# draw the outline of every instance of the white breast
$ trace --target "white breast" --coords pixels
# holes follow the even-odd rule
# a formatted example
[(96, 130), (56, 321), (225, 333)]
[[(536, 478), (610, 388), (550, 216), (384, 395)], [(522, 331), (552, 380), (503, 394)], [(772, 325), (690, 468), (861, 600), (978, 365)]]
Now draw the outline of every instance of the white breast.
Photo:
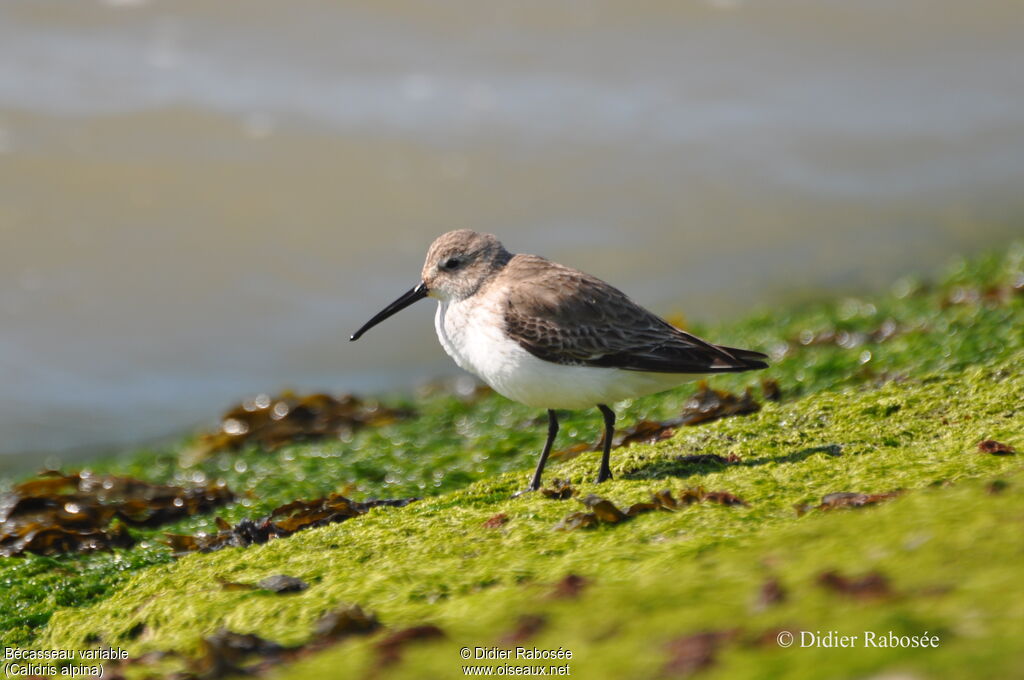
[(538, 408), (553, 409), (581, 409), (662, 391), (699, 377), (692, 375), (648, 373), (607, 368), (562, 365), (542, 360), (532, 355), (505, 334), (503, 319), (499, 310), (479, 300), (452, 302), (440, 301), (435, 318), (435, 327), (441, 345), (460, 367), (476, 375), (496, 391), (510, 399)]

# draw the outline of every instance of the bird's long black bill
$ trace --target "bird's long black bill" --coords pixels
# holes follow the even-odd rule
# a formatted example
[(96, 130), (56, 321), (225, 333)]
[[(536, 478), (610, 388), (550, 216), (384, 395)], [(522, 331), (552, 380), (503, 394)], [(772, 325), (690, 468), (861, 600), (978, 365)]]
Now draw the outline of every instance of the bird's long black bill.
[(422, 282), (404, 294), (368, 321), (350, 337), (350, 341), (358, 340), (366, 331), (400, 311), (427, 296), (429, 291), (425, 283)]

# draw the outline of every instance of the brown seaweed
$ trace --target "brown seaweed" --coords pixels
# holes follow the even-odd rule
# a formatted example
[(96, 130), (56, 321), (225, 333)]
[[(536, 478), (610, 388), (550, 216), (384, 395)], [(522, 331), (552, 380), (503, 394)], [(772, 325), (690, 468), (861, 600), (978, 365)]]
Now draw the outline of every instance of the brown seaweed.
[(746, 501), (729, 492), (723, 491), (707, 491), (702, 487), (691, 487), (683, 490), (680, 495), (679, 504), (688, 505), (701, 502), (709, 502), (727, 506), (741, 506), (748, 507), (749, 505)]
[[(342, 605), (320, 618), (315, 625), (312, 638), (304, 644), (289, 648), (251, 633), (239, 633), (223, 628), (199, 640), (200, 655), (186, 661), (188, 670), (168, 676), (177, 680), (215, 680), (242, 675), (264, 675), (280, 664), (296, 661), (353, 636), (370, 634), (380, 629), (381, 625), (374, 614), (365, 612), (359, 605)], [(174, 652), (156, 651), (108, 665), (104, 670), (104, 677), (124, 679), (124, 669), (149, 665), (155, 661), (178, 655)], [(402, 644), (400, 640), (391, 643), (394, 655)]]
[(766, 378), (761, 379), (761, 387), (763, 396), (766, 401), (777, 402), (782, 400), (782, 390), (777, 380)]
[[(275, 664), (281, 662), (287, 649), (278, 644), (253, 634), (240, 634), (223, 628), (209, 636), (202, 638), (200, 645), (201, 655), (190, 663), (191, 677), (203, 680), (211, 680), (237, 674), (248, 674), (256, 671), (259, 665)], [(242, 665), (254, 656), (259, 657), (260, 663), (256, 667)]]
[(198, 534), (194, 536), (173, 534), (165, 534), (165, 542), (177, 554), (195, 551), (210, 552), (229, 546), (239, 547), (265, 543), (271, 539), (289, 536), (299, 531), (342, 521), (361, 515), (376, 507), (402, 507), (420, 499), (415, 498), (372, 500), (361, 502), (353, 501), (339, 494), (332, 494), (326, 497), (308, 501), (299, 500), (278, 507), (269, 514), (256, 520), (244, 519), (227, 528), (218, 522), (220, 529), (216, 534)]
[(798, 516), (802, 515), (811, 510), (830, 510), (844, 508), (853, 508), (870, 506), (893, 499), (903, 494), (904, 490), (894, 490), (889, 492), (870, 494), (851, 492), (837, 492), (828, 494), (822, 498), (822, 502), (816, 506), (801, 504), (794, 506)]
[(528, 640), (545, 628), (547, 624), (547, 620), (545, 616), (538, 614), (524, 614), (519, 617), (514, 628), (499, 637), (499, 643), (506, 645), (515, 645), (520, 644)]
[(319, 640), (330, 640), (337, 641), (353, 635), (365, 635), (382, 627), (375, 614), (366, 612), (358, 605), (343, 605), (323, 615), (315, 625), (315, 634)]
[(509, 521), (508, 515), (504, 513), (499, 513), (492, 516), (483, 522), (483, 527), (490, 529), (498, 529)]
[(721, 645), (735, 637), (738, 631), (706, 631), (679, 637), (670, 641), (666, 646), (669, 658), (663, 669), (663, 675), (674, 677), (687, 677), (707, 668), (715, 663), (717, 652)]
[(131, 546), (135, 542), (125, 526), (156, 526), (201, 513), (234, 500), (234, 494), (224, 485), (184, 487), (156, 484), (133, 478), (93, 474), (87, 471), (67, 474), (49, 470), (36, 478), (18, 484), (0, 498), (0, 555), (11, 556), (30, 552), (47, 555), (68, 552), (86, 552)]
[(556, 530), (564, 530), (566, 531), (578, 529), (587, 529), (595, 527), (599, 524), (597, 517), (593, 513), (573, 512), (568, 515), (559, 522), (555, 527)]
[(759, 590), (755, 605), (755, 610), (763, 610), (786, 601), (788, 595), (786, 590), (777, 578), (770, 578), (763, 583)]
[(378, 654), (378, 662), (380, 666), (386, 666), (394, 664), (400, 661), (404, 648), (411, 644), (438, 639), (445, 637), (443, 631), (435, 625), (428, 624), (415, 626), (397, 631), (377, 642), (375, 646)]
[(582, 503), (590, 509), (590, 510), (600, 522), (612, 524), (621, 522), (627, 518), (627, 515), (609, 501), (593, 494), (591, 494), (582, 500)]
[(698, 391), (686, 402), (681, 418), (682, 424), (691, 426), (731, 416), (751, 414), (760, 410), (760, 404), (754, 400), (751, 390), (747, 388), (742, 395), (738, 395), (724, 391), (711, 389), (705, 380), (700, 382)]
[(750, 506), (747, 502), (731, 493), (723, 491), (707, 492), (701, 500), (728, 506)]
[(567, 480), (556, 478), (551, 481), (550, 487), (541, 488), (541, 494), (547, 498), (555, 500), (565, 500), (575, 495), (576, 491)]
[[(663, 422), (651, 420), (642, 420), (634, 425), (619, 430), (613, 438), (613, 448), (628, 446), (635, 443), (652, 444), (672, 437), (675, 433), (678, 421), (667, 421)], [(603, 449), (603, 436), (596, 449)]]
[(236, 450), (253, 443), (267, 450), (273, 450), (290, 443), (345, 437), (362, 427), (385, 425), (413, 415), (409, 410), (385, 407), (377, 401), (365, 399), (349, 394), (334, 396), (322, 393), (298, 395), (288, 390), (274, 397), (264, 394), (245, 401), (230, 408), (222, 416), (217, 430), (202, 435), (193, 447), (184, 454), (189, 463), (198, 461), (215, 452)]
[(650, 501), (634, 503), (625, 513), (610, 501), (592, 494), (580, 501), (589, 508), (591, 512), (572, 512), (555, 525), (555, 530), (569, 530), (594, 528), (601, 524), (617, 524), (640, 514), (659, 510), (673, 511), (682, 506), (702, 502), (710, 502), (728, 506), (749, 506), (744, 500), (731, 493), (723, 491), (706, 491), (701, 487), (682, 489), (678, 501), (668, 489), (652, 493)]
[(1013, 455), (1017, 453), (1013, 447), (1007, 444), (990, 439), (982, 441), (978, 444), (978, 448), (979, 452), (995, 455)]
[(839, 593), (858, 600), (877, 599), (888, 597), (893, 594), (887, 578), (879, 572), (873, 571), (856, 578), (847, 577), (834, 570), (819, 574), (817, 581), (823, 587), (834, 592)]
[(590, 585), (590, 581), (584, 577), (573, 573), (569, 573), (555, 584), (548, 596), (552, 599), (574, 599), (580, 596), (583, 590)]

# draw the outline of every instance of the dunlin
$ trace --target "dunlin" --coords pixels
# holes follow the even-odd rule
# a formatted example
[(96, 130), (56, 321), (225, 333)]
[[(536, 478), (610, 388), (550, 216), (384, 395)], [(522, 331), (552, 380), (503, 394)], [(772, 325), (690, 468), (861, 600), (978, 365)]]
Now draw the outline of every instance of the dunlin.
[(425, 296), (439, 300), (434, 324), (441, 345), (460, 367), (476, 375), (504, 397), (548, 411), (549, 433), (529, 488), (536, 491), (558, 430), (557, 409), (599, 408), (604, 418), (605, 430), (602, 458), (597, 483), (612, 478), (609, 462), (615, 419), (609, 403), (663, 391), (703, 375), (766, 368), (764, 353), (715, 345), (683, 331), (635, 303), (621, 291), (590, 275), (536, 256), (509, 253), (495, 236), (465, 229), (446, 233), (435, 240), (428, 250), (420, 283), (382, 310), (351, 336), (353, 342), (372, 327)]

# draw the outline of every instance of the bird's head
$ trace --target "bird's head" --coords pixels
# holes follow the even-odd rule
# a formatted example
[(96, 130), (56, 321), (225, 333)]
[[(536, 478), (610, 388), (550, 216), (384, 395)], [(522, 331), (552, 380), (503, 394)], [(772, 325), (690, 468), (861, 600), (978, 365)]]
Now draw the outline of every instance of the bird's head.
[(511, 255), (493, 235), (467, 230), (458, 230), (446, 233), (436, 239), (429, 248), (423, 268), (421, 282), (372, 318), (351, 336), (350, 340), (356, 340), (372, 327), (424, 297), (430, 296), (441, 301), (456, 302), (472, 296), (511, 259)]
[(511, 257), (495, 236), (468, 230), (458, 230), (449, 232), (437, 238), (429, 248), (422, 271), (422, 282), (427, 287), (429, 296), (444, 301), (459, 301), (474, 295), (486, 281), (498, 272)]

